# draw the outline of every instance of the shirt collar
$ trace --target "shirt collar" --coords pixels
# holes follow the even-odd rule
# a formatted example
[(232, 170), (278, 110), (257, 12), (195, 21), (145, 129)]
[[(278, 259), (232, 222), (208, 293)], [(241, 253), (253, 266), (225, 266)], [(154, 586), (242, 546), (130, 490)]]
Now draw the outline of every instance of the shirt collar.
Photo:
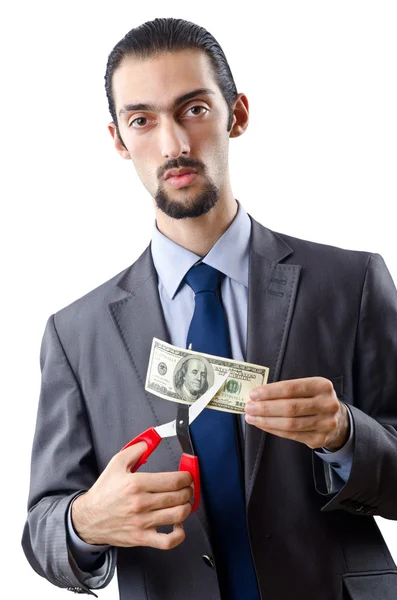
[(205, 263), (217, 269), (227, 276), (248, 288), (249, 254), (249, 246), (251, 230), (251, 220), (239, 201), (237, 215), (229, 227), (214, 245), (205, 257), (201, 257), (177, 244), (162, 234), (155, 223), (152, 236), (151, 249), (153, 261), (159, 278), (170, 298), (174, 297), (184, 277), (191, 267), (201, 260)]

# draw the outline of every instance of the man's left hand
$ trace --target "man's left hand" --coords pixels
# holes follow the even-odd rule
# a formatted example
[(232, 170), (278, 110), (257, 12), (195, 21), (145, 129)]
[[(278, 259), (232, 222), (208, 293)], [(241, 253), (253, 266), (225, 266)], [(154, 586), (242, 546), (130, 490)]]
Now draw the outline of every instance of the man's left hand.
[(349, 418), (346, 406), (338, 400), (331, 381), (320, 376), (276, 382), (257, 387), (250, 394), (250, 400), (245, 404), (246, 422), (274, 435), (303, 443), (312, 449), (324, 447), (329, 450), (335, 451), (341, 448), (346, 442), (349, 436)]

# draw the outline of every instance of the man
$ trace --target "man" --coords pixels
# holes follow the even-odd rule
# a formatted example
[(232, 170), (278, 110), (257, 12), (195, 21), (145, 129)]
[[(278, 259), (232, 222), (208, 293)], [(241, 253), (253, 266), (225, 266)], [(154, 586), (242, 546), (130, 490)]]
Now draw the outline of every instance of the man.
[(191, 358), (182, 363), (175, 375), (175, 389), (185, 401), (193, 402), (199, 398), (202, 394), (206, 392), (208, 388), (207, 377), (207, 370), (203, 360)]
[[(202, 28), (181, 20), (157, 19), (129, 32), (110, 54), (105, 79), (112, 121), (109, 129), (121, 158), (132, 160), (142, 182), (154, 200), (156, 224), (151, 245), (131, 267), (50, 318), (43, 339), (41, 359), (43, 380), (33, 452), (29, 512), (22, 543), (31, 567), (54, 584), (81, 593), (107, 586), (117, 567), (120, 599), (254, 599), (279, 600), (396, 599), (397, 569), (372, 516), (397, 519), (397, 478), (396, 289), (380, 255), (347, 251), (274, 233), (250, 218), (233, 196), (228, 168), (228, 139), (240, 136), (248, 126), (248, 99), (237, 90), (224, 54), (212, 36)], [(191, 475), (177, 471), (181, 451), (175, 438), (166, 440), (136, 474), (130, 471), (147, 447), (142, 442), (120, 452), (120, 448), (146, 428), (175, 419), (175, 405), (144, 392), (144, 381), (153, 336), (185, 348), (191, 334), (198, 335), (196, 311), (205, 294), (217, 327), (222, 316), (230, 342), (230, 357), (270, 367), (269, 384), (252, 392), (243, 423), (235, 420), (236, 439), (232, 444), (243, 464), (241, 483), (245, 515), (229, 522), (229, 529), (245, 529), (250, 545), (243, 552), (247, 571), (231, 559), (224, 541), (211, 514), (216, 477), (205, 491), (198, 511), (190, 515)], [(188, 277), (199, 270), (211, 270), (221, 282), (202, 293)], [(223, 429), (218, 426), (207, 443), (210, 451)], [(246, 593), (237, 592), (233, 580), (250, 583)], [(215, 474), (220, 479), (219, 494), (226, 485), (220, 463)], [(207, 467), (203, 445), (198, 448), (200, 467)]]

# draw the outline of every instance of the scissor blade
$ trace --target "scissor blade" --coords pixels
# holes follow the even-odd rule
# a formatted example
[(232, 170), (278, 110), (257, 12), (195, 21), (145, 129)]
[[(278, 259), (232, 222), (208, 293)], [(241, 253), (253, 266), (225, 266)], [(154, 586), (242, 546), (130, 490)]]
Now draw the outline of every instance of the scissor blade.
[(163, 438), (170, 437), (176, 435), (176, 420), (167, 423), (160, 426), (158, 426), (154, 428), (159, 435)]
[[(191, 424), (208, 404), (224, 384), (230, 374), (229, 370), (218, 382), (214, 383), (212, 387), (202, 396), (189, 407), (189, 424)], [(170, 422), (154, 428), (156, 431), (162, 438), (169, 437), (176, 435), (176, 419)]]
[(202, 396), (191, 405), (189, 409), (189, 424), (191, 424), (203, 410), (214, 397), (218, 392), (224, 384), (230, 374), (230, 370), (216, 383), (214, 383), (212, 387)]

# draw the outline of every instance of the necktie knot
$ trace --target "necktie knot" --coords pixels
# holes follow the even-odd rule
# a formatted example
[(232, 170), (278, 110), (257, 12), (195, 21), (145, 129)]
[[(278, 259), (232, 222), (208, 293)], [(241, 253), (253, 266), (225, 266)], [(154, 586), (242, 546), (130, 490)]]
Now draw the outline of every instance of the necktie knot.
[(221, 272), (214, 268), (204, 263), (200, 263), (192, 267), (185, 276), (185, 280), (187, 283), (193, 290), (195, 294), (207, 291), (212, 292), (216, 292), (223, 276)]

